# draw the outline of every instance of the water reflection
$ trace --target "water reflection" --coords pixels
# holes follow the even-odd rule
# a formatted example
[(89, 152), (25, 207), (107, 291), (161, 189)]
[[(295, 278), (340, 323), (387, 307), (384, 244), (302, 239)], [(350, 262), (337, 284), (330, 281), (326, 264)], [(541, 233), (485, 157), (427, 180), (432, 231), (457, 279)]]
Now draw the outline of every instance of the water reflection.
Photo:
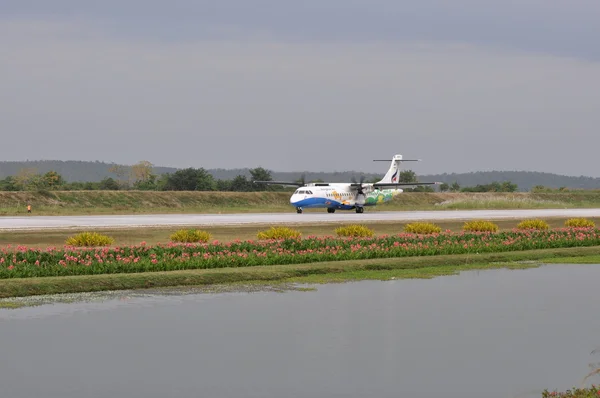
[(93, 398), (100, 397), (361, 397), (530, 397), (539, 396), (542, 388), (571, 388), (588, 372), (587, 364), (597, 359), (588, 354), (600, 345), (600, 319), (597, 315), (600, 267), (592, 265), (554, 265), (529, 270), (491, 270), (425, 280), (370, 281), (322, 286), (313, 292), (215, 294), (124, 297), (102, 302), (64, 304), (0, 311), (0, 351), (4, 360), (0, 363), (0, 382), (4, 396), (16, 398), (27, 397)]

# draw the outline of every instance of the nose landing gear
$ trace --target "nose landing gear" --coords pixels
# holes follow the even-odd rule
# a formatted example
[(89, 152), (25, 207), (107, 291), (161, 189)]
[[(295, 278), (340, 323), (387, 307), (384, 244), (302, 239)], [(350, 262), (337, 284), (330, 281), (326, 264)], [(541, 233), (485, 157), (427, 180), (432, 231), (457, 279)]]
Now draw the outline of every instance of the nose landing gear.
[(301, 214), (303, 211), (304, 210), (300, 207), (297, 207), (296, 210), (298, 214)]

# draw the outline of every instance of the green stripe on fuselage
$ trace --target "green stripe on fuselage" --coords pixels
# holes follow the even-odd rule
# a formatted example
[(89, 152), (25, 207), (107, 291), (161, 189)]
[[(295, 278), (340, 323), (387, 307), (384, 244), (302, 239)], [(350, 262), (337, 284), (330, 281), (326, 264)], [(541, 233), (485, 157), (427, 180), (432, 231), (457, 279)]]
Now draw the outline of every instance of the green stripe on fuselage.
[(390, 201), (395, 195), (401, 193), (401, 190), (388, 189), (386, 190), (376, 190), (367, 194), (366, 197), (365, 206), (371, 206), (379, 204)]

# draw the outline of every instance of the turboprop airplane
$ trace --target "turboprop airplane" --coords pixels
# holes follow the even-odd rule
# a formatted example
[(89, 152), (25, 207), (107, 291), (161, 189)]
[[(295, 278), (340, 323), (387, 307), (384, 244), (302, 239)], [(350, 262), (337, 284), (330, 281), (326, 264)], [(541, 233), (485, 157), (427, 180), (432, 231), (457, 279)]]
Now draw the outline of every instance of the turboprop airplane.
[[(364, 207), (373, 206), (390, 201), (395, 196), (403, 192), (402, 186), (437, 185), (441, 182), (420, 182), (402, 183), (398, 182), (400, 171), (400, 163), (408, 161), (420, 161), (420, 159), (403, 159), (401, 155), (393, 155), (390, 166), (384, 177), (376, 183), (362, 183), (364, 181), (348, 183), (308, 183), (277, 181), (253, 181), (256, 183), (278, 185), (290, 185), (300, 187), (291, 195), (290, 204), (296, 208), (297, 213), (302, 213), (304, 208), (326, 208), (328, 213), (334, 213), (337, 209), (344, 210), (351, 210), (355, 209), (356, 213), (364, 213)], [(373, 160), (388, 162), (389, 160)]]

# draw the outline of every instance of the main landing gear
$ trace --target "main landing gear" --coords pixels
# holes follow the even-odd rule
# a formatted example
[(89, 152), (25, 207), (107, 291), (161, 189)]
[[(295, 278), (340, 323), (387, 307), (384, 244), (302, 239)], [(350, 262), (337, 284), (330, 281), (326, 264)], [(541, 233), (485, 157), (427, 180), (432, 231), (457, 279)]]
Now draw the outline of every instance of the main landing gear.
[(364, 208), (362, 207), (356, 207), (356, 213), (364, 213)]
[(336, 209), (334, 208), (327, 208), (327, 212), (330, 213), (334, 213)]

